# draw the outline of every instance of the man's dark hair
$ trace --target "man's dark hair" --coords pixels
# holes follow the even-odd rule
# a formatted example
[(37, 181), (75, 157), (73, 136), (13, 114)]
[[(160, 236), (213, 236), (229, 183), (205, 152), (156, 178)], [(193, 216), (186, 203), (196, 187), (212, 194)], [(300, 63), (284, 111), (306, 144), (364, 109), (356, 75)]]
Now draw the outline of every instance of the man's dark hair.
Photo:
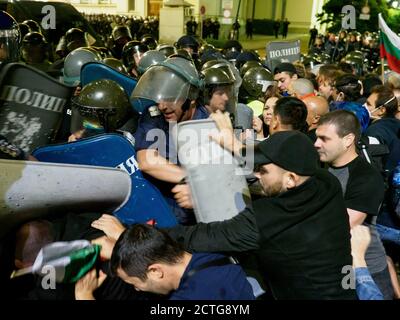
[(181, 245), (174, 241), (166, 232), (147, 225), (137, 224), (124, 231), (119, 238), (114, 247), (111, 259), (111, 270), (115, 276), (120, 267), (128, 276), (137, 277), (143, 281), (147, 279), (147, 275), (148, 267), (154, 263), (175, 264), (179, 262), (183, 256), (185, 252)]
[(297, 74), (297, 71), (295, 67), (292, 63), (279, 63), (274, 69), (274, 75), (278, 74), (279, 73), (285, 73), (289, 75), (291, 77), (295, 74)]
[(308, 130), (308, 125), (306, 121), (307, 117), (307, 108), (303, 101), (297, 98), (293, 97), (285, 97), (278, 99), (274, 108), (274, 115), (278, 115), (283, 125), (290, 125), (293, 130), (297, 130), (306, 133)]
[(362, 85), (360, 80), (355, 76), (351, 74), (343, 74), (337, 78), (334, 84), (334, 86), (337, 90), (338, 92), (342, 92), (344, 95), (344, 100), (352, 102), (353, 101), (357, 101), (361, 96), (361, 91)]
[(337, 77), (338, 78), (341, 74), (342, 76), (342, 71), (339, 69), (337, 65), (332, 64), (328, 64), (326, 65), (322, 65), (319, 70), (318, 75), (318, 80), (322, 79), (322, 80), (327, 82), (331, 85), (333, 85)]
[(361, 135), (361, 127), (358, 119), (355, 114), (349, 111), (345, 110), (337, 110), (328, 113), (321, 117), (318, 123), (318, 126), (325, 125), (333, 124), (335, 126), (337, 135), (342, 138), (347, 135), (351, 133), (355, 135), (355, 142), (356, 144)]
[(384, 106), (386, 111), (385, 112), (384, 117), (389, 118), (394, 118), (396, 114), (398, 111), (398, 102), (392, 90), (389, 88), (383, 85), (377, 85), (379, 86), (374, 86), (371, 91), (371, 94), (376, 93), (377, 95), (377, 99), (375, 105), (376, 108), (383, 106)]
[(345, 73), (350, 73), (354, 72), (354, 70), (353, 66), (349, 63), (343, 62), (343, 61), (339, 63), (338, 66), (341, 71)]
[(382, 82), (379, 76), (375, 74), (367, 74), (362, 81), (363, 85), (363, 97), (368, 98), (371, 93), (372, 90), (375, 86), (382, 85)]

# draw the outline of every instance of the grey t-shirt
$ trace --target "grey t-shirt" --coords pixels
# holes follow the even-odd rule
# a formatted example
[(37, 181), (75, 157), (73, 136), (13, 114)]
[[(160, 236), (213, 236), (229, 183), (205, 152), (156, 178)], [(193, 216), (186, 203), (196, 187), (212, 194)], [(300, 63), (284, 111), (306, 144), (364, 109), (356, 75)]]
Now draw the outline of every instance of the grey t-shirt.
[(344, 197), (347, 208), (366, 213), (367, 217), (363, 224), (369, 227), (371, 232), (371, 242), (367, 250), (365, 259), (369, 270), (371, 274), (377, 273), (384, 270), (387, 265), (385, 250), (376, 229), (375, 224), (377, 215), (384, 196), (384, 187), (383, 180), (379, 173), (367, 162), (363, 159), (358, 157), (343, 167), (330, 167), (329, 171), (338, 178), (342, 187)]

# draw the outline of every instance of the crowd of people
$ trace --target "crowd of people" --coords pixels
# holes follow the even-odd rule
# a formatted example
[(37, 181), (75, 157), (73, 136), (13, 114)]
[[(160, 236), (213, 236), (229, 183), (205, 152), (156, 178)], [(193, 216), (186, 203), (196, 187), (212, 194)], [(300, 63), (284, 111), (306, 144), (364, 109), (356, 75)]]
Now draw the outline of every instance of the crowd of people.
[[(364, 35), (330, 33), (323, 37), (316, 35), (308, 53), (295, 62), (281, 62), (271, 70), (256, 52), (244, 49), (238, 40), (227, 40), (221, 50), (195, 37), (196, 27), (187, 25), (188, 34), (178, 39), (174, 45), (157, 43), (157, 19), (128, 19), (103, 15), (87, 15), (88, 20), (99, 34), (103, 35), (104, 45), (97, 46), (89, 43), (85, 30), (74, 28), (66, 31), (53, 54), (59, 58), (50, 62), (45, 37), (36, 22), (17, 23), (8, 13), (0, 12), (5, 23), (2, 28), (13, 32), (3, 32), (0, 58), (2, 70), (7, 64), (18, 61), (45, 73), (72, 89), (73, 93), (66, 105), (62, 123), (50, 143), (54, 142), (75, 144), (102, 134), (117, 133), (131, 142), (135, 150), (135, 165), (159, 192), (176, 220), (176, 226), (161, 228), (155, 220), (131, 224), (105, 212), (43, 213), (40, 217), (11, 227), (0, 241), (0, 278), (2, 290), (10, 298), (46, 299), (197, 300), (307, 299), (388, 300), (400, 298), (400, 288), (395, 267), (399, 260), (400, 216), (393, 201), (392, 174), (400, 163), (400, 75), (387, 69), (384, 79), (372, 71), (379, 67), (376, 38), (372, 32)], [(252, 174), (246, 178), (253, 196), (250, 204), (231, 219), (206, 223), (197, 220), (188, 174), (174, 152), (173, 139), (154, 139), (154, 131), (170, 136), (176, 123), (212, 118), (219, 129), (209, 137), (237, 158), (242, 165), (253, 163)], [(56, 241), (68, 241), (86, 238), (100, 247), (101, 265), (83, 273), (77, 283), (57, 285), (56, 290), (45, 290), (41, 285), (40, 276), (32, 275), (9, 279), (12, 271), (32, 266), (40, 249)], [(18, 161), (36, 159), (13, 141), (0, 129), (0, 158)], [(109, 66), (120, 80), (101, 79), (82, 85), (81, 70), (87, 63)], [(344, 270), (349, 270), (351, 282), (346, 286)], [(248, 148), (252, 148), (254, 159), (248, 159)], [(18, 101), (24, 101), (26, 97), (17, 91)], [(10, 89), (3, 98), (15, 95)], [(129, 92), (126, 83), (135, 83)], [(98, 149), (99, 159), (104, 150)]]

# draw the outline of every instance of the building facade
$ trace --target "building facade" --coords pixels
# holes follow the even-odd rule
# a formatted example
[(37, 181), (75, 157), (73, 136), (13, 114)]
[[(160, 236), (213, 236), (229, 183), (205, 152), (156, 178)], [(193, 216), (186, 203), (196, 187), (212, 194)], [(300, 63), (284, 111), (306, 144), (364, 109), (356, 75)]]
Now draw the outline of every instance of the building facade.
[[(232, 24), (237, 16), (239, 21), (243, 23), (247, 18), (258, 19), (270, 19), (274, 20), (287, 18), (291, 22), (290, 27), (291, 32), (306, 32), (314, 25), (318, 26), (315, 15), (321, 11), (325, 0), (224, 0), (184, 0), (192, 5), (187, 14), (195, 16), (199, 21), (202, 12), (205, 18), (218, 18), (222, 24)], [(137, 16), (158, 16), (161, 8), (166, 0), (69, 0), (79, 11), (89, 13), (100, 13), (121, 14)]]

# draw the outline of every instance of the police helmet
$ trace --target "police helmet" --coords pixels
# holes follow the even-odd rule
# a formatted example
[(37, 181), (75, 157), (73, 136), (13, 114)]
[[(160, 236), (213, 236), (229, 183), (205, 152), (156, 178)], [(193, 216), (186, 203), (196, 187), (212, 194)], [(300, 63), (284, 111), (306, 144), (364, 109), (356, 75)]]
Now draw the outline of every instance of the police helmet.
[(174, 57), (158, 63), (148, 68), (146, 72), (141, 77), (132, 93), (131, 98), (137, 110), (144, 110), (149, 101), (154, 103), (167, 102), (174, 104), (183, 104), (188, 100), (195, 100), (198, 96), (200, 85), (200, 79), (194, 64), (184, 58), (178, 57)]
[(80, 73), (82, 66), (86, 63), (96, 61), (102, 61), (101, 56), (95, 51), (89, 50), (89, 48), (78, 48), (73, 51), (67, 55), (64, 62), (63, 77), (64, 83), (74, 86), (78, 85), (80, 81)]
[(157, 50), (163, 53), (166, 57), (170, 57), (172, 55), (177, 54), (177, 50), (173, 45), (163, 44), (159, 44), (156, 49)]
[(163, 61), (167, 59), (167, 58), (162, 52), (155, 50), (150, 50), (146, 52), (145, 52), (139, 62), (138, 67), (137, 65), (137, 70), (139, 74), (143, 74), (149, 67)]
[(128, 75), (127, 69), (121, 61), (115, 58), (110, 57), (108, 58), (103, 59), (103, 62), (104, 64), (109, 66), (115, 70), (126, 75)]
[(154, 37), (148, 34), (147, 35), (143, 35), (141, 39), (141, 43), (147, 45), (150, 50), (155, 50), (158, 44)]
[(100, 79), (89, 83), (82, 88), (80, 95), (72, 100), (72, 108), (71, 131), (75, 132), (82, 129), (98, 132), (112, 132), (124, 125), (128, 118), (131, 105), (125, 91), (119, 84), (114, 81), (106, 79)]
[(243, 78), (243, 82), (242, 86), (248, 94), (250, 98), (258, 99), (263, 97), (268, 87), (275, 85), (277, 81), (274, 81), (274, 77), (271, 72), (262, 67), (255, 67), (250, 69), (244, 74)]
[(125, 66), (129, 69), (136, 68), (137, 64), (135, 59), (135, 55), (136, 55), (139, 62), (142, 57), (149, 49), (146, 45), (138, 41), (134, 40), (133, 41), (129, 41), (123, 48), (122, 53), (122, 60)]
[(4, 11), (0, 11), (0, 64), (11, 62), (15, 62), (19, 60), (20, 52), (20, 47), (21, 35), (19, 27), (16, 21), (11, 15)]

